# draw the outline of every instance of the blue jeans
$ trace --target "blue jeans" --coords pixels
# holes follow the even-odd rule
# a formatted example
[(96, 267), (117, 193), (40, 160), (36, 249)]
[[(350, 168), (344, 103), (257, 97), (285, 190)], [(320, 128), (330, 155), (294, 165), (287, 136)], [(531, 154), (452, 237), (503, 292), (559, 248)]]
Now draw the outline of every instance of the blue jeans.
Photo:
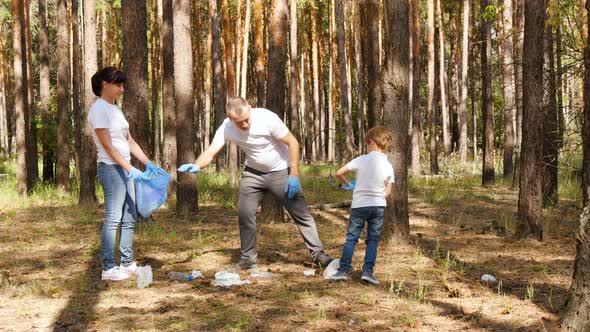
[(114, 250), (116, 238), (116, 234), (119, 224), (121, 225), (120, 247), (121, 257), (121, 262), (123, 265), (131, 263), (133, 259), (132, 245), (135, 220), (137, 216), (136, 211), (134, 181), (128, 180), (126, 171), (120, 165), (111, 165), (100, 162), (97, 169), (98, 178), (104, 193), (105, 219), (102, 229), (101, 240), (101, 253), (103, 261), (103, 270), (108, 270), (116, 266)]
[(339, 270), (343, 272), (350, 272), (351, 268), (351, 263), (355, 248), (366, 221), (367, 225), (367, 234), (365, 260), (363, 267), (363, 272), (373, 273), (377, 253), (377, 249), (380, 237), (384, 219), (384, 207), (370, 207), (352, 208), (351, 210), (345, 244), (342, 253)]

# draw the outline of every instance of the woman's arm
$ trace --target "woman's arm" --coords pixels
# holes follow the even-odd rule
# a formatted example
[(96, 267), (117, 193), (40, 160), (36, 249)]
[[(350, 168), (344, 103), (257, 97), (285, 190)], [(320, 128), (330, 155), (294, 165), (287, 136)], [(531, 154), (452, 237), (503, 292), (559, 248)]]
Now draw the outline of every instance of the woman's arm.
[(96, 128), (95, 131), (100, 142), (103, 147), (109, 156), (122, 167), (128, 172), (131, 170), (132, 166), (120, 153), (112, 144), (110, 133), (108, 128)]
[(139, 161), (145, 165), (149, 162), (149, 159), (145, 154), (141, 148), (137, 143), (132, 137), (130, 133), (129, 132), (128, 140), (130, 147), (130, 151), (132, 155), (136, 157)]

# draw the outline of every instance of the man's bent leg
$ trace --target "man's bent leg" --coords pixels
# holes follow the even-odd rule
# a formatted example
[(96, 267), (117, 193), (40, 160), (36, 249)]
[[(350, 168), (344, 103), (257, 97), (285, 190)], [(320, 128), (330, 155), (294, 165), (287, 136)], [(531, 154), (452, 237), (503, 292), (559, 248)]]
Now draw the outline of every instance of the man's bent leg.
[(241, 260), (255, 262), (257, 258), (256, 247), (256, 211), (264, 192), (263, 180), (260, 176), (244, 171), (240, 184), (238, 208), (238, 217), (240, 234), (241, 254)]

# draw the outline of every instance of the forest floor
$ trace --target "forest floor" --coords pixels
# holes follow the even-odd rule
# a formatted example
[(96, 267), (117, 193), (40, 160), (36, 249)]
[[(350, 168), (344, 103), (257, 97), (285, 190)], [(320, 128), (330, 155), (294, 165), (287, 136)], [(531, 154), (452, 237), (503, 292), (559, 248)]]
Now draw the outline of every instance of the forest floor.
[[(361, 282), (357, 271), (348, 282), (325, 281), (319, 269), (313, 277), (305, 277), (302, 271), (314, 268), (298, 231), (292, 223), (258, 225), (259, 270), (273, 272), (274, 278), (253, 280), (245, 271), (240, 275), (253, 283), (229, 289), (218, 289), (211, 285), (215, 273), (236, 262), (239, 256), (239, 241), (236, 212), (232, 205), (236, 196), (224, 185), (215, 186), (211, 180), (204, 189), (200, 183), (202, 203), (198, 215), (185, 219), (176, 218), (170, 206), (157, 211), (153, 221), (137, 224), (134, 245), (135, 256), (141, 265), (148, 264), (153, 267), (154, 281), (149, 288), (137, 289), (134, 279), (121, 282), (100, 281), (100, 229), (104, 212), (101, 208), (79, 208), (74, 198), (50, 190), (37, 192), (33, 198), (21, 199), (3, 190), (0, 196), (0, 270), (9, 271), (11, 284), (0, 289), (0, 331), (164, 330), (169, 331), (202, 330), (263, 330), (267, 331), (416, 330), (424, 331), (495, 330), (549, 331), (558, 329), (559, 311), (567, 297), (572, 274), (580, 202), (563, 193), (558, 207), (545, 210), (545, 241), (513, 240), (512, 233), (516, 224), (517, 191), (502, 183), (482, 189), (476, 176), (411, 179), (410, 186), (411, 244), (381, 244), (375, 271), (381, 285), (373, 286)], [(348, 209), (312, 210), (327, 253), (339, 259), (344, 239), (348, 215)], [(302, 185), (311, 203), (350, 200), (350, 192), (333, 191), (328, 182), (316, 181), (323, 176), (317, 171)], [(207, 277), (189, 283), (169, 280), (166, 272), (200, 270)], [(359, 271), (363, 261), (365, 245), (360, 241), (353, 260), (353, 269)], [(489, 285), (480, 281), (481, 274), (493, 274), (500, 282)], [(209, 175), (201, 174), (201, 183)]]

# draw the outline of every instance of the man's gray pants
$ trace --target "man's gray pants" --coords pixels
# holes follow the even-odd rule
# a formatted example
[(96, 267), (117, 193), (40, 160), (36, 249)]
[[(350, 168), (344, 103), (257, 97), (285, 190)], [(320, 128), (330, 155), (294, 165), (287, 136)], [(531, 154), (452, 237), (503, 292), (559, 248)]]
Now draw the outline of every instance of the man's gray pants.
[(240, 182), (240, 186), (238, 208), (238, 216), (240, 233), (241, 251), (241, 259), (255, 262), (257, 258), (256, 245), (256, 214), (257, 208), (265, 192), (269, 191), (279, 200), (287, 210), (297, 226), (311, 255), (314, 260), (318, 254), (323, 252), (324, 248), (319, 238), (315, 222), (309, 211), (305, 197), (300, 191), (293, 199), (288, 199), (285, 189), (288, 178), (288, 169), (279, 171), (266, 173), (259, 172), (246, 167)]

